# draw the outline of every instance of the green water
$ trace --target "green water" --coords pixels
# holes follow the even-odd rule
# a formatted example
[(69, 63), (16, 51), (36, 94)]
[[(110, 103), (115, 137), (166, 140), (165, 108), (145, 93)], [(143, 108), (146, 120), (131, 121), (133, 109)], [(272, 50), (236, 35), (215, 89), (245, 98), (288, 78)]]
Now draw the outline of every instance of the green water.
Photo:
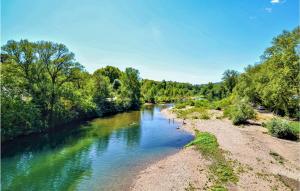
[(181, 147), (192, 139), (192, 136), (183, 131), (175, 129), (179, 125), (174, 122), (163, 117), (160, 112), (166, 105), (144, 107), (139, 111), (129, 112), (115, 115), (110, 117), (96, 119), (80, 125), (70, 125), (61, 131), (44, 135), (26, 137), (8, 144), (2, 145), (1, 160), (1, 184), (2, 190), (14, 190), (18, 191), (27, 190), (101, 190), (122, 190), (127, 189), (138, 171), (143, 168), (148, 164), (160, 158), (177, 151)]

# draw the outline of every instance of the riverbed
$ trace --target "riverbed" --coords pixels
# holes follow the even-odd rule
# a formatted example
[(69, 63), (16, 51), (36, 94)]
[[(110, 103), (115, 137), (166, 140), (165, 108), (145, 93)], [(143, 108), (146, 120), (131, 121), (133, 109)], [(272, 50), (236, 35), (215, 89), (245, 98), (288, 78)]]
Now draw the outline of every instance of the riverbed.
[(23, 138), (6, 145), (2, 145), (1, 162), (1, 176), (2, 190), (124, 190), (128, 188), (139, 170), (158, 160), (176, 152), (194, 137), (185, 131), (176, 129), (179, 125), (177, 122), (166, 118), (161, 114), (161, 110), (171, 106), (169, 105), (155, 105), (153, 106), (146, 106), (138, 111), (127, 112), (107, 117), (94, 119), (83, 124), (73, 124), (69, 127), (62, 130), (42, 135), (35, 135)]

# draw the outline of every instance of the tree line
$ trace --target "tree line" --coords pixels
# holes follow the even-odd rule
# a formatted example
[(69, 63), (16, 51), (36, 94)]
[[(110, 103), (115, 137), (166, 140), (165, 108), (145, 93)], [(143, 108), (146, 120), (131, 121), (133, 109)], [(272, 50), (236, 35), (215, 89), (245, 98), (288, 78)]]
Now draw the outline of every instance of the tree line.
[(115, 113), (138, 108), (142, 102), (156, 103), (167, 102), (174, 102), (194, 97), (202, 96), (211, 101), (234, 97), (239, 100), (243, 100), (254, 105), (261, 105), (280, 115), (300, 118), (299, 101), (300, 68), (299, 57), (300, 29), (298, 27), (291, 31), (285, 31), (273, 39), (271, 47), (267, 48), (258, 64), (247, 67), (243, 73), (232, 70), (225, 71), (221, 82), (198, 85), (168, 81), (157, 81), (140, 78), (139, 71), (133, 68), (126, 68), (124, 72), (114, 66), (108, 66), (98, 69), (92, 74), (88, 73), (81, 64), (75, 61), (75, 56), (65, 45), (46, 41), (31, 42), (27, 40), (15, 41), (8, 41), (1, 49), (1, 135), (2, 141), (33, 132), (40, 132), (76, 120), (81, 120)]
[(199, 85), (193, 85), (189, 83), (184, 83), (162, 80), (164, 81), (157, 81), (145, 79), (143, 79), (141, 83), (142, 84), (141, 88), (141, 92), (142, 96), (144, 102), (151, 103), (157, 103), (174, 102), (189, 98), (192, 96), (198, 95), (200, 92), (201, 86)]
[(109, 66), (96, 70), (92, 75), (84, 70), (83, 66), (76, 61), (74, 55), (65, 45), (46, 41), (30, 42), (27, 40), (18, 41), (8, 41), (1, 49), (1, 137), (3, 141), (22, 135), (34, 132), (40, 132), (76, 120), (80, 120), (138, 108), (140, 104), (140, 79), (138, 70), (131, 68), (126, 68), (124, 72), (115, 67)]
[(31, 42), (27, 40), (15, 41), (11, 40), (1, 47), (1, 135), (2, 141), (12, 139), (18, 136), (48, 130), (74, 121), (78, 121), (125, 111), (133, 109), (138, 109), (143, 102), (159, 103), (164, 102), (172, 102), (198, 94), (200, 90), (200, 86), (187, 83), (183, 83), (168, 81), (159, 82), (140, 78), (139, 71), (133, 68), (127, 68), (123, 71), (116, 67), (108, 66), (98, 69), (92, 74), (88, 73), (80, 63), (76, 62), (75, 56), (65, 45), (46, 41)]

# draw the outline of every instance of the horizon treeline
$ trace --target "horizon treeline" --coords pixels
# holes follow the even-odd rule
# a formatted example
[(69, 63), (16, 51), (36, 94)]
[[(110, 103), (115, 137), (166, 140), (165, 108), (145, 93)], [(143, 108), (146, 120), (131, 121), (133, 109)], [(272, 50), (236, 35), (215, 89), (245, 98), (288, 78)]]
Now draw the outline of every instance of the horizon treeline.
[(174, 102), (179, 101), (183, 99), (186, 99), (192, 96), (199, 95), (201, 89), (201, 85), (193, 85), (189, 83), (184, 83), (172, 81), (164, 81), (166, 80), (158, 81), (146, 79), (141, 80), (141, 92), (143, 100), (144, 101), (148, 103), (163, 103)]
[(174, 102), (189, 98), (198, 99), (206, 98), (210, 101), (225, 99), (234, 96), (253, 105), (261, 105), (282, 116), (299, 117), (299, 98), (300, 70), (299, 56), (300, 50), (299, 45), (300, 33), (299, 26), (292, 31), (285, 31), (273, 39), (272, 46), (266, 49), (261, 58), (261, 62), (252, 66), (248, 66), (243, 74), (233, 70), (225, 70), (221, 82), (198, 85), (168, 81), (157, 81), (140, 78), (139, 71), (133, 68), (126, 68), (124, 72), (114, 66), (108, 66), (98, 69), (92, 74), (85, 71), (83, 66), (75, 61), (75, 56), (65, 45), (46, 41), (31, 42), (27, 40), (15, 41), (8, 41), (1, 49), (1, 134), (2, 142), (20, 135), (43, 131), (73, 121), (91, 118), (139, 108), (140, 104), (144, 102), (155, 103)]

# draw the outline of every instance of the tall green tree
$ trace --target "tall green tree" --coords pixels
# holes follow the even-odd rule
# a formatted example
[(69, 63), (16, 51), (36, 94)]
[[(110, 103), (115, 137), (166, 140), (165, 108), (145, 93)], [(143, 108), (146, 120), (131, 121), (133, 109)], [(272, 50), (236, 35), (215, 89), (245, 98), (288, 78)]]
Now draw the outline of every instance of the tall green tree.
[(106, 66), (106, 67), (99, 69), (94, 72), (94, 74), (96, 74), (108, 77), (110, 81), (110, 83), (113, 83), (116, 79), (120, 79), (120, 78), (122, 74), (122, 72), (116, 67), (110, 66)]
[(237, 71), (233, 70), (226, 70), (223, 74), (222, 80), (223, 80), (224, 85), (228, 92), (228, 93), (232, 93), (233, 89), (237, 83), (237, 81), (239, 74)]
[(138, 108), (140, 105), (140, 92), (141, 86), (140, 82), (139, 71), (135, 69), (131, 68), (126, 68), (122, 78), (122, 82), (123, 86), (122, 91), (122, 96), (124, 96), (124, 98), (129, 100), (129, 108)]
[(97, 107), (97, 112), (100, 116), (101, 115), (113, 112), (113, 108), (112, 90), (112, 86), (111, 86), (109, 78), (107, 76), (99, 75), (99, 73), (95, 73), (97, 74), (94, 74), (95, 82), (95, 87), (94, 102), (96, 103)]
[(49, 109), (49, 121), (51, 126), (53, 126), (54, 118), (53, 116), (55, 108), (55, 102), (56, 104), (61, 93), (63, 85), (69, 82), (73, 82), (78, 79), (78, 70), (81, 71), (83, 67), (79, 63), (75, 61), (74, 54), (67, 49), (66, 45), (54, 43), (50, 42), (42, 41), (37, 43), (37, 58), (40, 63), (42, 68), (44, 68), (46, 77), (49, 79), (50, 90)]
[(236, 88), (237, 94), (248, 99), (250, 101), (254, 103), (263, 105), (281, 115), (300, 116), (299, 107), (300, 96), (299, 93), (300, 75), (299, 73), (300, 69), (299, 52), (298, 52), (300, 40), (300, 30), (298, 26), (292, 32), (285, 31), (273, 39), (271, 47), (267, 48), (262, 57), (261, 63), (247, 68), (245, 72), (240, 77)]

